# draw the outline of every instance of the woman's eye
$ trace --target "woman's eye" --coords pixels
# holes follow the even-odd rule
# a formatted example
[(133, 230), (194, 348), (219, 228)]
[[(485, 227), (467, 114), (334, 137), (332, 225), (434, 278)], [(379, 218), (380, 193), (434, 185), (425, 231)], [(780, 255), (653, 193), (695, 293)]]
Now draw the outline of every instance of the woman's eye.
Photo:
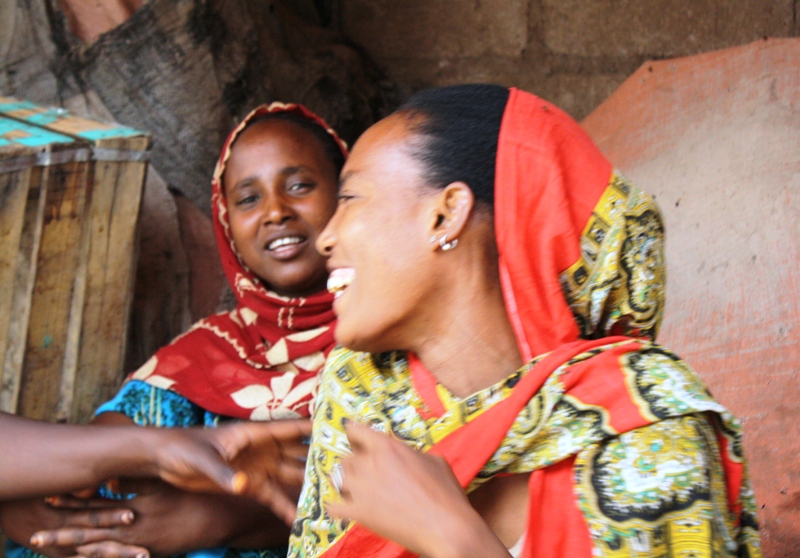
[(308, 191), (314, 188), (314, 183), (296, 183), (290, 185), (287, 190), (292, 193), (300, 193)]
[(242, 206), (251, 204), (256, 202), (258, 198), (255, 194), (251, 194), (253, 195), (248, 195), (240, 197), (236, 202), (236, 206)]
[(337, 195), (338, 202), (340, 205), (345, 203), (355, 198), (355, 196), (348, 194), (343, 194), (341, 193)]

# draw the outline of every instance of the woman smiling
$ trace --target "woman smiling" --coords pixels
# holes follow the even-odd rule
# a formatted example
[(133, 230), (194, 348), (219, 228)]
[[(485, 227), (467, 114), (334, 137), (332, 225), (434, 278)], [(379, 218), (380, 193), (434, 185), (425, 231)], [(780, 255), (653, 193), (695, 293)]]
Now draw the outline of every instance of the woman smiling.
[[(326, 258), (316, 251), (315, 242), (337, 207), (337, 177), (346, 156), (345, 145), (323, 120), (300, 105), (276, 103), (253, 110), (227, 138), (212, 180), (212, 212), (220, 259), (238, 303), (235, 309), (200, 320), (188, 332), (160, 350), (125, 383), (116, 397), (99, 408), (94, 424), (172, 427), (215, 426), (233, 420), (272, 420), (309, 417), (316, 393), (319, 372), (333, 344), (333, 296), (326, 291)], [(47, 506), (40, 500), (0, 506), (0, 523), (11, 539), (25, 544), (35, 531), (65, 527), (61, 533), (39, 534), (37, 549), (48, 555), (132, 556), (169, 555), (189, 552), (189, 556), (264, 557), (284, 556), (289, 524), (294, 517), (299, 478), (293, 486), (284, 487), (291, 496), (265, 502), (269, 507), (244, 497), (191, 494), (160, 483), (136, 487), (137, 497), (125, 500), (116, 507), (128, 508), (136, 520), (86, 529), (86, 522), (68, 510)], [(6, 554), (18, 558), (34, 554), (19, 547)], [(78, 505), (109, 507), (110, 503), (93, 500)]]
[(615, 172), (576, 123), (554, 106), (526, 92), (486, 84), (437, 89), (415, 95), (398, 112), (370, 128), (357, 142), (341, 174), (339, 207), (316, 245), (328, 255), (338, 320), (334, 336), (345, 347), (332, 352), (323, 374), (306, 477), (290, 545), (290, 556), (520, 556), (529, 557), (760, 556), (755, 507), (743, 460), (738, 422), (710, 396), (697, 375), (675, 355), (653, 342), (662, 316), (665, 283), (662, 222), (653, 201)]

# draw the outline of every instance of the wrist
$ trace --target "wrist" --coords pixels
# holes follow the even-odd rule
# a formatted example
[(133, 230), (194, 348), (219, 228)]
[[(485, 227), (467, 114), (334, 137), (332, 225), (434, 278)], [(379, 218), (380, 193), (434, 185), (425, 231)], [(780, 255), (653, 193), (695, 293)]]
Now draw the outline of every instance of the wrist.
[(508, 551), (502, 543), (478, 513), (471, 506), (465, 512), (457, 515), (449, 515), (437, 531), (439, 536), (432, 538), (432, 548), (423, 554), (429, 558), (468, 558), (509, 557)]
[(120, 453), (124, 460), (123, 468), (116, 469), (124, 474), (118, 476), (145, 477), (158, 477), (159, 472), (157, 451), (158, 439), (151, 435), (151, 429), (147, 427), (125, 428), (129, 432), (122, 438), (124, 447)]

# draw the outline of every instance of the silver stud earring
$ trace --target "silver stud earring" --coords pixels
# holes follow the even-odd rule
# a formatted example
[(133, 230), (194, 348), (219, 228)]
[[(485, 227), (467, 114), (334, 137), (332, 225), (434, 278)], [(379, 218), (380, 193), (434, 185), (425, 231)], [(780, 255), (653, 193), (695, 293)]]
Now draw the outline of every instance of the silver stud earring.
[(440, 248), (444, 251), (448, 251), (454, 249), (458, 243), (458, 238), (448, 242), (446, 233), (439, 241)]

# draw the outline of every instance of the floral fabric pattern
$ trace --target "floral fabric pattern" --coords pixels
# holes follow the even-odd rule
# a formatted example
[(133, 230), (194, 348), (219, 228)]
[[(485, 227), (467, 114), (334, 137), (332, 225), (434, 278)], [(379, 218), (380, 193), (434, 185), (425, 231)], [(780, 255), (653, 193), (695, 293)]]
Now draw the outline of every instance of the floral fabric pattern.
[[(647, 343), (634, 351), (625, 352), (622, 359), (659, 374), (683, 378), (684, 391), (667, 392), (663, 400), (650, 400), (670, 411), (620, 435), (611, 425), (608, 409), (570, 393), (563, 380), (592, 359), (621, 346), (613, 344), (575, 357), (552, 374), (518, 416), (500, 446), (466, 490), (470, 491), (498, 474), (532, 472), (576, 455), (574, 474), (575, 491), (591, 535), (596, 555), (604, 558), (658, 556), (710, 556), (760, 556), (755, 517), (744, 512), (741, 526), (727, 507), (720, 423), (738, 439), (740, 435), (738, 422), (709, 396), (698, 377), (678, 358), (664, 359), (669, 353), (656, 344)], [(420, 451), (428, 451), (442, 438), (466, 425), (510, 395), (517, 383), (543, 359), (536, 359), (505, 380), (462, 400), (452, 395), (442, 398), (446, 413), (436, 418), (414, 388), (405, 354), (394, 353), (372, 356), (340, 349), (332, 353), (322, 379), (304, 489), (300, 497), (298, 517), (293, 528), (289, 556), (308, 558), (324, 555), (354, 525), (325, 513), (325, 503), (339, 499), (340, 460), (350, 452), (344, 429), (345, 420), (359, 420), (408, 443)], [(648, 390), (631, 381), (632, 397), (644, 415), (652, 405), (641, 396)], [(744, 489), (739, 498), (746, 511), (755, 509), (751, 491)], [(620, 373), (629, 376), (637, 373), (632, 367), (623, 365)]]

